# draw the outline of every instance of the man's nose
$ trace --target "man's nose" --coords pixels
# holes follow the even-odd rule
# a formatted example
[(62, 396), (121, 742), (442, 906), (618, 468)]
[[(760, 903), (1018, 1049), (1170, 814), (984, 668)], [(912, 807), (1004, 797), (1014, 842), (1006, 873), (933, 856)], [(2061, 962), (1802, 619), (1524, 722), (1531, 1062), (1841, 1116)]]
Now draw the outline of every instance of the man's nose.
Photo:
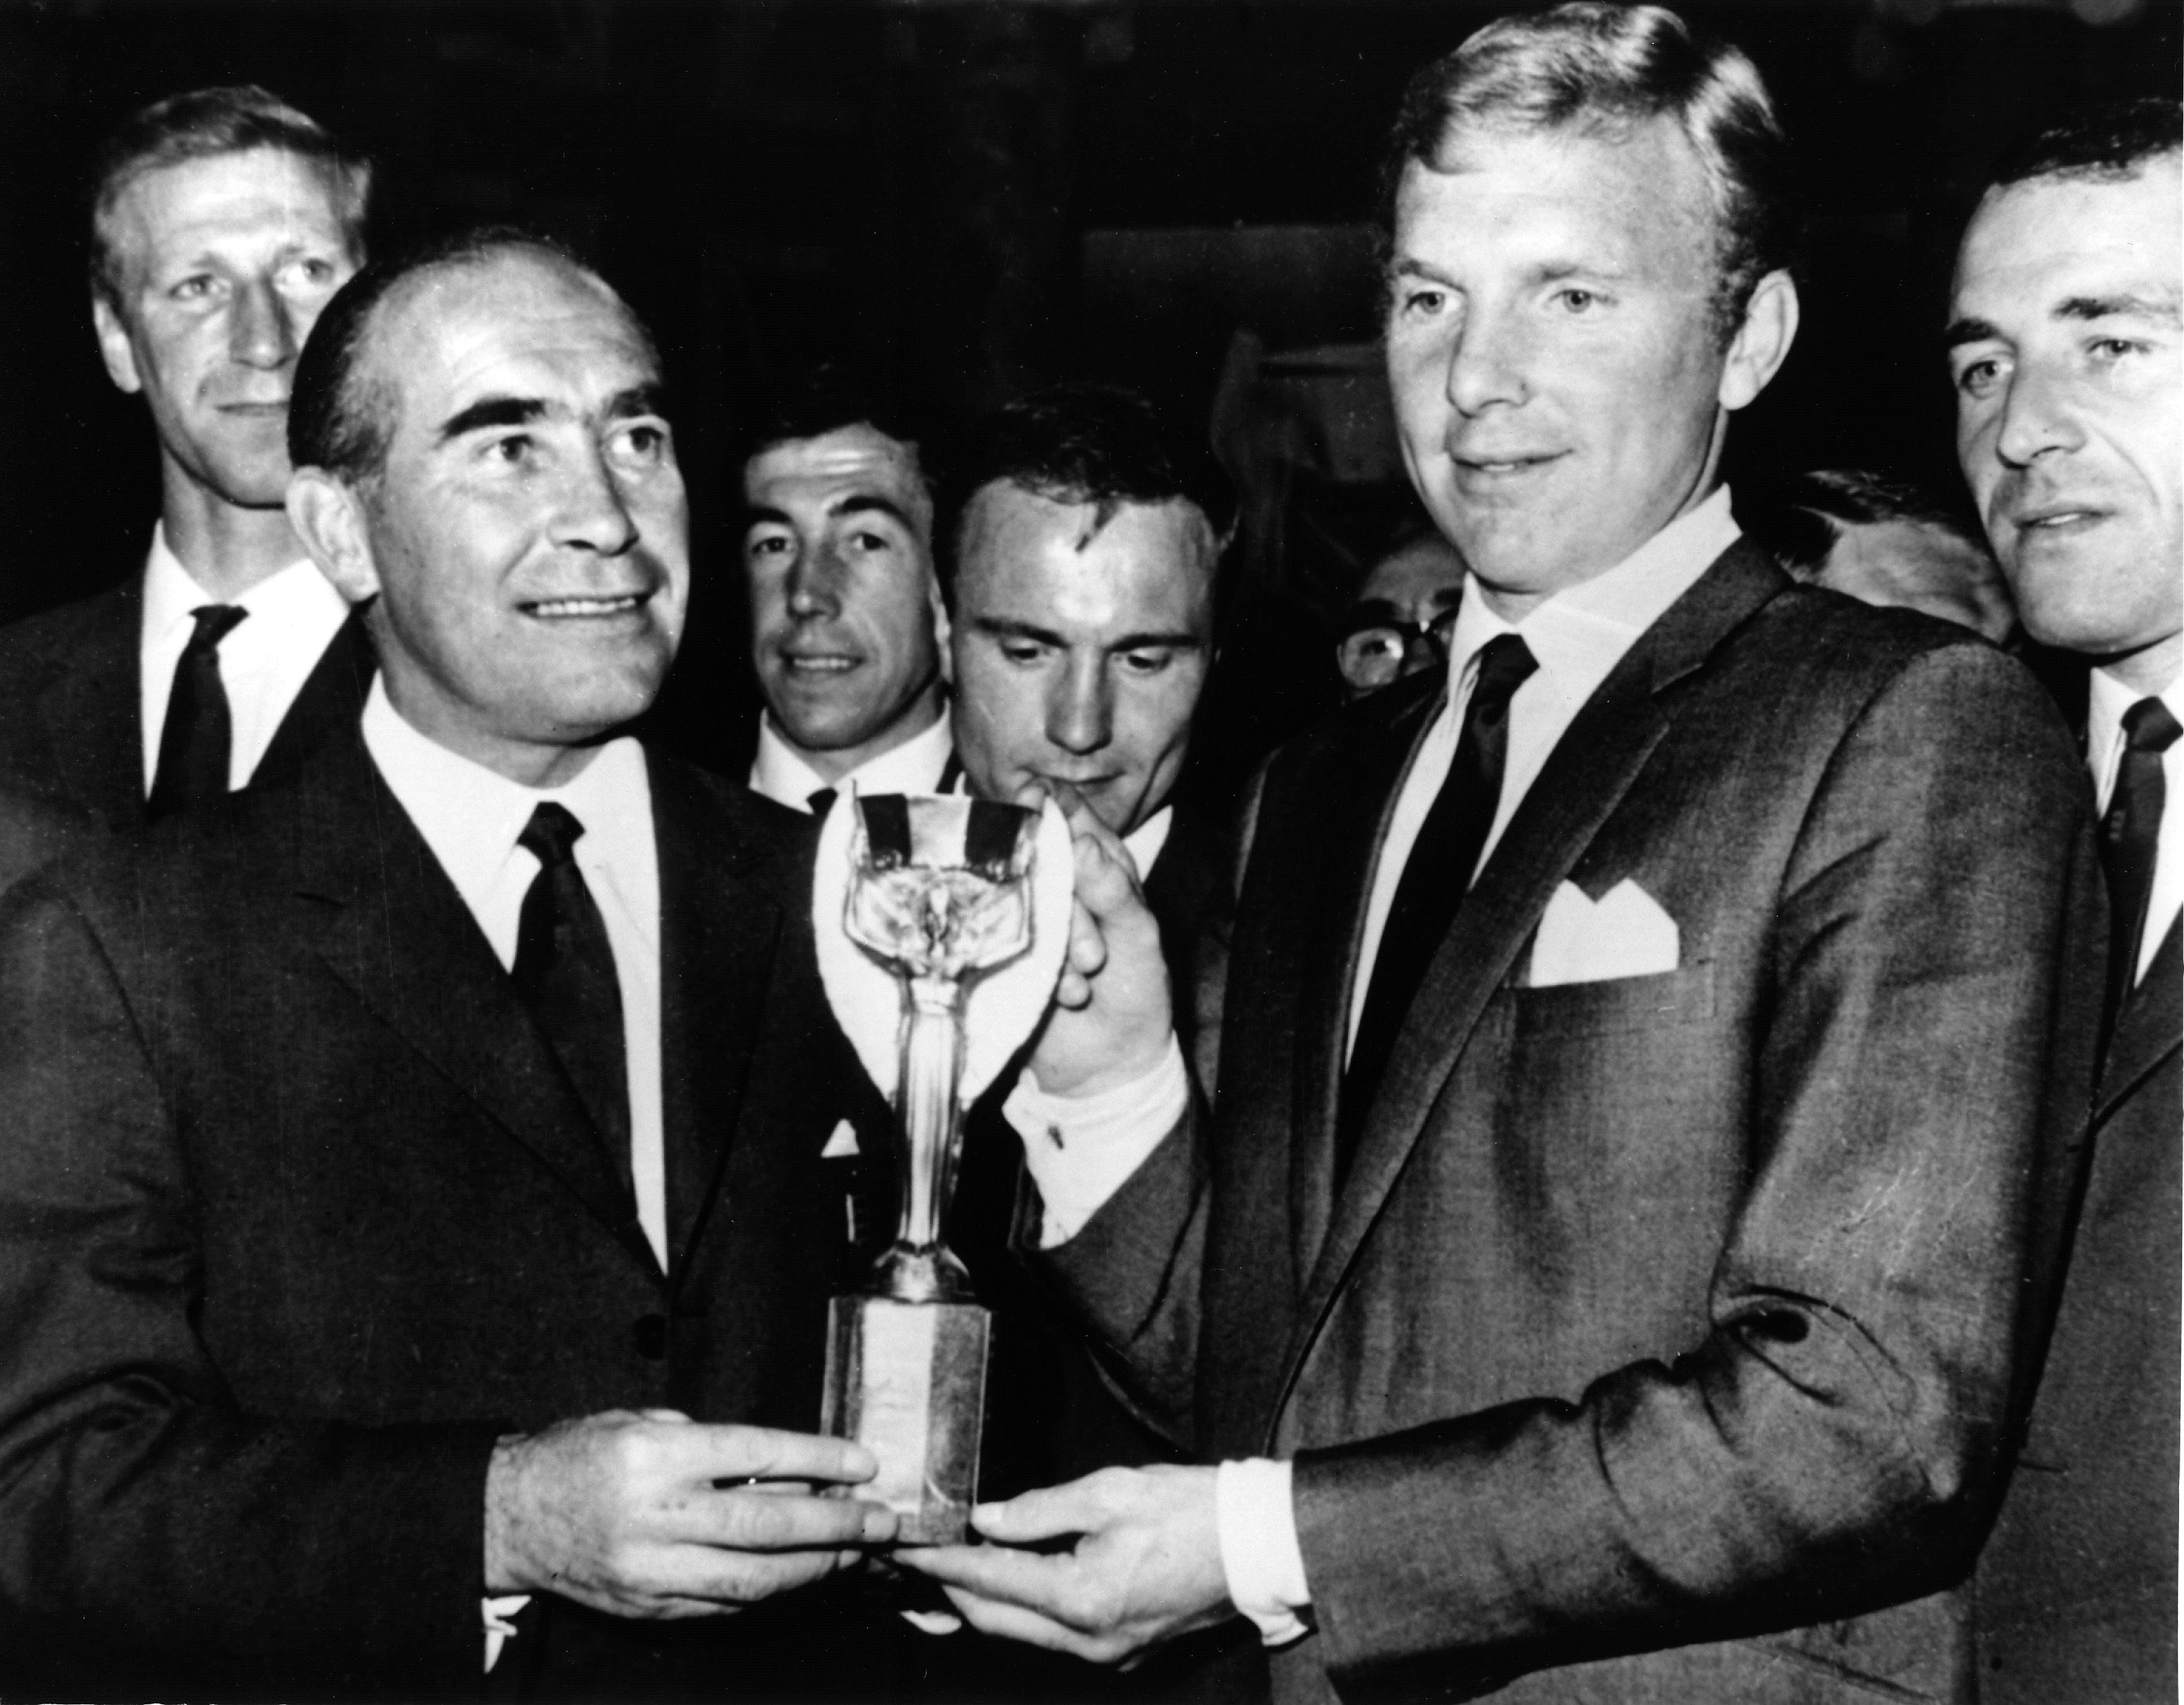
[(231, 358), (240, 364), (264, 369), (276, 369), (293, 361), (303, 342), (294, 310), (269, 279), (261, 277), (241, 281), (237, 287), (231, 311), (229, 330)]
[(569, 471), (559, 514), (550, 533), (555, 543), (565, 547), (585, 550), (603, 557), (616, 557), (628, 551), (638, 541), (639, 530), (623, 493), (595, 447), (576, 458)]
[(1524, 363), (1524, 337), (1505, 314), (1474, 308), (1468, 310), (1453, 336), (1448, 355), (1446, 390), (1448, 401), (1462, 415), (1474, 416), (1495, 403), (1516, 404), (1524, 402), (1529, 392), (1522, 373)]
[(822, 540), (815, 543), (798, 543), (786, 583), (787, 605), (791, 615), (801, 619), (828, 619), (840, 613), (842, 569), (838, 553), (829, 541)]
[(2035, 365), (2023, 365), (2011, 374), (2002, 403), (1996, 442), (1997, 453), (2005, 464), (2025, 468), (2047, 452), (2078, 448), (2084, 436), (2070, 402), (2067, 382)]
[(1112, 731), (1112, 691), (1101, 658), (1091, 658), (1071, 662), (1049, 693), (1045, 732), (1051, 744), (1079, 756), (1099, 751), (1109, 743)]

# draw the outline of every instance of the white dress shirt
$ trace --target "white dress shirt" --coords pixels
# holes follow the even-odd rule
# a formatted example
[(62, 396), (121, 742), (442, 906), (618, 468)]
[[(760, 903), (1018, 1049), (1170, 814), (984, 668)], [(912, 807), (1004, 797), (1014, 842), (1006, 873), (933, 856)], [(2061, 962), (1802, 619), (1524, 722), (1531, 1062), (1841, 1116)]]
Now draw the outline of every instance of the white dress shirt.
[[(1451, 636), (1446, 690), (1440, 709), (1418, 742), (1399, 791), (1375, 868), (1349, 1007), (1349, 1041), (1353, 1044), (1384, 929), (1404, 866), (1452, 762), (1482, 647), (1500, 633), (1519, 633), (1539, 666), (1513, 696), (1502, 795), (1479, 859), (1482, 867), (1552, 751), (1581, 709), (1634, 644), (1740, 536), (1723, 486), (1609, 570), (1546, 599), (1515, 625), (1496, 615), (1470, 588)], [(1160, 1065), (1134, 1082), (1089, 1098), (1046, 1096), (1025, 1072), (1004, 1107), (1025, 1143), (1027, 1164), (1045, 1207), (1041, 1246), (1050, 1247), (1072, 1236), (1173, 1129), (1189, 1102), (1182, 1052), (1173, 1038)], [(1297, 1613), (1311, 1602), (1295, 1527), (1289, 1463), (1251, 1459), (1222, 1463), (1215, 1487), (1220, 1544), (1231, 1599), (1271, 1646), (1287, 1643), (1307, 1631)]]
[(749, 778), (750, 790), (777, 803), (808, 814), (810, 796), (822, 788), (838, 792), (928, 794), (936, 791), (953, 752), (950, 719), (944, 706), (931, 725), (907, 740), (867, 760), (835, 781), (826, 780), (778, 732), (769, 713), (762, 716), (757, 747)]
[[(447, 749), (404, 722), (386, 697), (382, 676), (373, 682), (362, 717), (363, 739), (380, 774), (457, 890), (504, 969), (514, 968), (523, 902), (541, 864), (516, 841), (539, 803), (556, 801), (584, 827), (571, 852), (602, 919), (614, 958), (622, 1005), (632, 1175), (640, 1225), (664, 1272), (667, 1261), (660, 1039), (660, 882), (648, 770), (641, 746), (627, 736), (606, 743), (573, 780), (554, 790), (527, 788)], [(485, 1669), (492, 1669), (528, 1594), (484, 1598)]]
[(287, 714), (349, 613), (349, 606), (307, 556), (300, 558), (232, 599), (220, 599), (204, 591), (171, 552), (159, 525), (147, 562), (139, 652), (144, 786), (148, 797), (155, 780), (161, 739), (176, 669), (196, 625), (192, 612), (203, 604), (228, 603), (248, 613), (218, 645), (219, 667), (231, 720), (229, 790), (244, 787), (265, 756)]
[[(2163, 755), (2164, 801), (2158, 831), (2155, 871), (2133, 976), (2134, 985), (2144, 977), (2170, 926), (2184, 904), (2184, 846), (2180, 846), (2180, 794), (2184, 794), (2184, 740), (2178, 740)], [(2143, 696), (2124, 685), (2105, 669), (2092, 671), (2088, 703), (2087, 758), (2096, 786), (2098, 809), (2103, 814), (2109, 807), (2120, 771), (2123, 745), (2122, 717)], [(2173, 681), (2158, 695), (2172, 715), (2184, 724), (2184, 681)]]

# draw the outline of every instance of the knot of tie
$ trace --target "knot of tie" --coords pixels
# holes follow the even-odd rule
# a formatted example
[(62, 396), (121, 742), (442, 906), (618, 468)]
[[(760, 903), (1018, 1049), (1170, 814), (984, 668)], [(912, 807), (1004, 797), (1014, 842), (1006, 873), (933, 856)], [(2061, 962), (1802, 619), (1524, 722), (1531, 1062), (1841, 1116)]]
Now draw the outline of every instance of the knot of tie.
[(586, 831), (580, 820), (560, 804), (549, 801), (538, 803), (518, 839), (518, 845), (536, 856), (543, 869), (551, 870), (573, 863), (573, 847)]
[(1513, 633), (1497, 636), (1481, 647), (1468, 720), (1472, 725), (1498, 724), (1506, 719), (1510, 700), (1539, 665), (1521, 636)]
[(2125, 712), (2122, 720), (2126, 747), (2131, 752), (2164, 753), (2184, 731), (2164, 703), (2158, 697), (2148, 697), (2137, 701)]
[(806, 803), (808, 810), (816, 817), (823, 818), (828, 814), (837, 797), (837, 790), (831, 787), (822, 787), (813, 790), (807, 797)]
[(203, 653), (214, 651), (227, 634), (247, 618), (248, 612), (238, 607), (220, 604), (209, 604), (196, 608), (192, 613), (196, 625), (184, 649), (187, 653)]

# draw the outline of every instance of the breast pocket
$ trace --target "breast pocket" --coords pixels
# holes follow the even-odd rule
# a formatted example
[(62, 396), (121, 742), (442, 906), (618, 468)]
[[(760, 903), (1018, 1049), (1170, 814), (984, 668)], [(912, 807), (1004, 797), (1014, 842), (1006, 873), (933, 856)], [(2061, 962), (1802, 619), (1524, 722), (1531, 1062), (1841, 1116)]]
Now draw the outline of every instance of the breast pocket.
[(1714, 1013), (1714, 966), (1708, 961), (1657, 975), (1513, 990), (1513, 1042), (1519, 1047), (1533, 1041), (1658, 1029), (1711, 1019)]

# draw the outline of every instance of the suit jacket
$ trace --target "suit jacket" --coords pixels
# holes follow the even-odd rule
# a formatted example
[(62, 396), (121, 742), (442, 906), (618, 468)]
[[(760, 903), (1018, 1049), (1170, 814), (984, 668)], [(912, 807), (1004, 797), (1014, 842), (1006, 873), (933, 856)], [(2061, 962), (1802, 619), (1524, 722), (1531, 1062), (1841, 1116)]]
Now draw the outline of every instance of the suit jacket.
[(2180, 1144), (2184, 1144), (2184, 1075), (2180, 1075), (2180, 931), (2174, 921), (2146, 975), (2117, 1018), (2084, 1139), (2088, 1158), (2059, 1316), (2015, 1472), (1978, 1572), (1981, 1698), (1995, 1705), (2167, 1705), (2177, 1697), (2179, 1270), (2184, 1264), (2184, 1233), (2180, 1233)]
[[(140, 652), (143, 577), (141, 570), (116, 588), (0, 628), (0, 776), (26, 791), (66, 803), (125, 832), (145, 823)], [(355, 723), (377, 664), (359, 611), (340, 629), (300, 691), (251, 780), (254, 786), (274, 785), (291, 776), (332, 731)]]
[[(820, 1155), (855, 1068), (819, 991), (808, 920), (810, 827), (733, 786), (656, 757), (650, 762), (661, 878), (664, 1121), (671, 1257), (663, 1274), (580, 1102), (462, 901), (351, 733), (330, 741), (286, 787), (252, 791), (25, 882), (0, 905), (0, 1100), (11, 1110), (0, 1186), (0, 1684), (31, 1697), (474, 1697), (482, 1690), (482, 1522), (487, 1461), (497, 1436), (611, 1408), (676, 1407), (701, 1419), (813, 1430), (821, 1392), (827, 1297), (850, 1273), (841, 1194)], [(827, 1686), (834, 1647), (815, 1643), (796, 1596), (722, 1621), (628, 1624), (542, 1596), (493, 1674), (496, 1691), (792, 1695)]]
[[(1364, 1126), (1346, 1190), (1329, 1186), (1346, 1014), (1372, 870), (1403, 772), (1443, 689), (1430, 675), (1366, 700), (1273, 758), (1259, 789), (1228, 964), (1215, 1109), (1186, 1120), (1050, 1264), (1162, 1408), (1205, 1454), (1294, 1457), (1294, 1506), (1317, 1633), (1272, 1658), (1277, 1697), (1462, 1697), (1507, 1682), (1509, 1700), (1750, 1702), (1958, 1697), (1968, 1676), (1959, 1582), (1990, 1516), (2068, 1190), (2068, 1138), (2090, 1075), (2103, 918), (2083, 774), (2062, 723), (2021, 669), (1961, 630), (1799, 586), (1740, 543), (1638, 640), (1566, 732), (1506, 830), (1433, 959)], [(1677, 969), (1647, 977), (1529, 987), (1529, 950), (1548, 898), (1565, 882), (1596, 898), (1631, 880), (1679, 925)]]

